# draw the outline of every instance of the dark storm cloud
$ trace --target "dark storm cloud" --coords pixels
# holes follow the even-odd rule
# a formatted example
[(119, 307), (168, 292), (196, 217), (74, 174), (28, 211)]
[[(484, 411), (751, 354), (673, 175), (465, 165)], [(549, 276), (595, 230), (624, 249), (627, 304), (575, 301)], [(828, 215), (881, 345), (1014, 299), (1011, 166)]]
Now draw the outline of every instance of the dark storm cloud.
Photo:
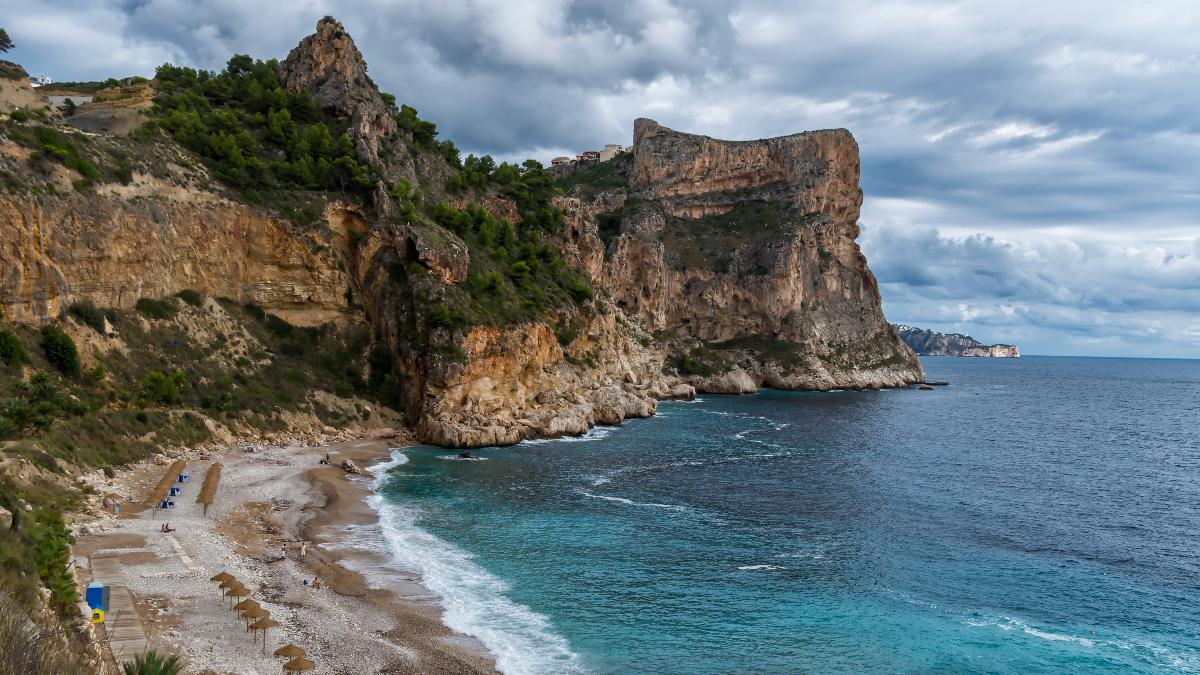
[(1189, 2), (906, 1), (902, 2), (607, 0), (306, 1), (285, 3), (256, 0), (51, 0), (22, 4), (0, 0), (17, 49), (9, 55), (34, 71), (67, 80), (150, 73), (163, 60), (217, 69), (235, 51), (280, 59), (326, 13), (342, 19), (364, 53), (375, 81), (432, 120), (464, 149), (510, 159), (551, 156), (629, 140), (633, 118), (644, 115), (679, 129), (745, 140), (816, 128), (846, 127), (859, 139), (863, 159), (865, 249), (882, 282), (892, 317), (918, 323), (983, 321), (1052, 351), (1122, 352), (1137, 344), (1149, 351), (1200, 356), (1195, 313), (1200, 199), (1194, 168), (1200, 165), (1200, 58), (1195, 37), (1200, 26), (1200, 4)]

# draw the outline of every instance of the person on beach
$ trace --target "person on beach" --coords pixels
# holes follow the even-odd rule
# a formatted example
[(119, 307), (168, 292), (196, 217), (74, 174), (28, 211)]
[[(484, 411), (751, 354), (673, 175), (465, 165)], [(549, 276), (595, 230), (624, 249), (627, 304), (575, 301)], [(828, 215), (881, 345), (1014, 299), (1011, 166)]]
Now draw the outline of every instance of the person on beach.
[(315, 576), (312, 583), (312, 587), (315, 589), (320, 589), (321, 587), (321, 582), (318, 576)]
[(119, 515), (120, 511), (120, 504), (119, 500), (114, 499), (113, 504), (113, 511), (114, 515)]
[(306, 542), (301, 542), (299, 553), (299, 557), (298, 555), (299, 560), (303, 560), (305, 556), (306, 552)]

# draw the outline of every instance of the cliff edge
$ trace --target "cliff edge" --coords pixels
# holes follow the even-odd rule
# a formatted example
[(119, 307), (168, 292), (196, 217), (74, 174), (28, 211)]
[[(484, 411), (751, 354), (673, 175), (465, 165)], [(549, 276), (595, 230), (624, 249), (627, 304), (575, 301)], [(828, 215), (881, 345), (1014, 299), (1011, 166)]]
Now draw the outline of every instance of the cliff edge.
[[(646, 118), (635, 121), (634, 142), (629, 154), (613, 160), (613, 167), (598, 167), (567, 177), (571, 190), (565, 208), (574, 226), (575, 256), (621, 310), (633, 316), (661, 341), (673, 369), (703, 392), (745, 392), (762, 386), (787, 389), (871, 388), (905, 386), (924, 377), (918, 360), (883, 317), (878, 286), (856, 242), (861, 194), (857, 143), (846, 130), (815, 131), (756, 141), (726, 141), (674, 131)], [(604, 185), (598, 188), (589, 181), (588, 172), (604, 172)]]

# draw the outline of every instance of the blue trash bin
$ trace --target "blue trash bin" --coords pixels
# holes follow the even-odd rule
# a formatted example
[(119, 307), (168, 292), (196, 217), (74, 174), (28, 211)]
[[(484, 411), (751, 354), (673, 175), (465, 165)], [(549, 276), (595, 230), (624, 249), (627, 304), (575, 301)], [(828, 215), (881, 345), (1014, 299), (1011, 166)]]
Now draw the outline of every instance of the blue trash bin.
[(92, 582), (87, 586), (85, 596), (88, 606), (92, 609), (98, 609), (107, 612), (109, 605), (109, 587), (97, 582)]

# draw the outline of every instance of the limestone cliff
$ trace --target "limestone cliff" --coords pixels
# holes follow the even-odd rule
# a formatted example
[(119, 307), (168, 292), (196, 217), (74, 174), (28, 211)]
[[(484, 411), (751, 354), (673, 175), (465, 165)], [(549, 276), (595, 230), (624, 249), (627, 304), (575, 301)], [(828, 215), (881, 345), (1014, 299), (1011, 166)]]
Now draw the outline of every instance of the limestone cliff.
[[(310, 96), (317, 117), (346, 132), (367, 179), (337, 194), (308, 190), (271, 195), (273, 208), (227, 180), (217, 159), (187, 152), (179, 139), (153, 130), (124, 138), (46, 131), (41, 122), (4, 122), (0, 161), (9, 183), (0, 199), (0, 306), (8, 320), (32, 323), (54, 320), (75, 300), (122, 308), (187, 289), (256, 305), (296, 325), (367, 323), (373, 338), (370, 370), (390, 367), (395, 402), (424, 441), (451, 446), (505, 444), (540, 436), (585, 432), (592, 425), (654, 414), (657, 400), (705, 391), (737, 393), (765, 386), (793, 389), (872, 388), (904, 385), (922, 379), (919, 362), (883, 318), (877, 286), (855, 241), (861, 198), (857, 146), (847, 131), (812, 132), (763, 141), (730, 142), (671, 131), (649, 120), (636, 121), (632, 153), (597, 168), (610, 177), (602, 190), (583, 181), (560, 198), (539, 168), (506, 167), (503, 178), (461, 179), (456, 150), (448, 153), (410, 109), (400, 111), (372, 83), (361, 55), (342, 25), (328, 17), (278, 65), (279, 96)], [(88, 158), (120, 167), (80, 177)], [(276, 146), (260, 165), (283, 162), (288, 154)], [(310, 220), (293, 217), (303, 205), (314, 213)], [(54, 158), (34, 148), (54, 141)]]
[(345, 293), (350, 283), (329, 246), (297, 232), (286, 222), (214, 194), (147, 187), (43, 198), (0, 194), (0, 310), (10, 321), (43, 322), (59, 316), (71, 303), (87, 299), (102, 307), (131, 308), (141, 298), (160, 298), (188, 289), (258, 305), (298, 325), (317, 325), (349, 316)]
[(617, 304), (663, 340), (678, 369), (701, 390), (727, 392), (750, 391), (761, 386), (795, 389), (865, 388), (907, 385), (922, 378), (920, 363), (883, 317), (878, 287), (855, 240), (861, 195), (857, 144), (846, 130), (818, 131), (758, 141), (733, 142), (677, 132), (645, 119), (636, 121), (632, 157), (627, 159), (626, 186), (590, 192), (583, 175), (563, 207), (570, 216), (573, 255)]

